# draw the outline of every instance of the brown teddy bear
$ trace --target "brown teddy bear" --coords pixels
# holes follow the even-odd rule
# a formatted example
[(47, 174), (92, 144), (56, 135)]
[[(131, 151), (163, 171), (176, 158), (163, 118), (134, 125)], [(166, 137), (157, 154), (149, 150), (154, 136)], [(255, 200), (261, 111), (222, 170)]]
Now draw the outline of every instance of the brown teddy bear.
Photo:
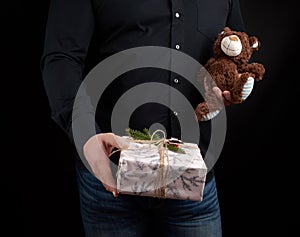
[[(229, 27), (225, 27), (221, 33), (219, 33), (213, 47), (214, 53), (214, 57), (210, 58), (199, 73), (199, 81), (205, 86), (205, 101), (198, 104), (195, 110), (198, 121), (205, 121), (211, 119), (219, 113), (223, 105), (223, 101), (222, 98), (217, 97), (213, 90), (214, 85), (218, 87), (223, 91), (228, 90), (231, 94), (232, 99), (240, 103), (244, 101), (252, 91), (254, 85), (254, 81), (262, 80), (265, 70), (263, 65), (255, 62), (249, 63), (252, 53), (260, 48), (261, 44), (256, 36), (249, 36), (244, 32), (233, 31)], [(208, 77), (212, 77), (209, 81)]]

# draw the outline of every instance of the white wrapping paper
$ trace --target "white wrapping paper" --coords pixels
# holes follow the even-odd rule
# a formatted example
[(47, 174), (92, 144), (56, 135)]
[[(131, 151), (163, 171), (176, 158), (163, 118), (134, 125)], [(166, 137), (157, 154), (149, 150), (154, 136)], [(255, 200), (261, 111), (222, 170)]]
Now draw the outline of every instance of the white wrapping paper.
[(202, 201), (207, 169), (197, 145), (192, 143), (184, 143), (179, 145), (185, 152), (185, 154), (174, 152), (167, 149), (162, 150), (162, 154), (160, 155), (158, 145), (142, 144), (131, 141), (128, 149), (122, 150), (120, 156), (119, 165), (117, 173), (117, 186), (119, 193), (123, 194), (149, 196), (153, 197), (189, 200)]

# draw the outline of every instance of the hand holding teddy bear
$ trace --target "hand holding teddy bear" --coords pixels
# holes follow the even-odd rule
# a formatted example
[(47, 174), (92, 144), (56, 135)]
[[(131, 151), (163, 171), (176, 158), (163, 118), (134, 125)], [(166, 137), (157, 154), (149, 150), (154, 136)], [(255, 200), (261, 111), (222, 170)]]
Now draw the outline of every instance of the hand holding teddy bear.
[(195, 110), (198, 121), (205, 121), (211, 119), (219, 113), (223, 105), (227, 105), (225, 101), (230, 100), (230, 103), (241, 103), (248, 97), (252, 90), (255, 83), (253, 82), (262, 80), (265, 70), (264, 65), (256, 62), (249, 63), (252, 53), (256, 51), (260, 48), (261, 44), (256, 36), (249, 36), (244, 32), (233, 31), (229, 27), (225, 27), (222, 32), (218, 35), (214, 45), (214, 57), (211, 57), (199, 73), (199, 81), (205, 86), (205, 101), (199, 103)]

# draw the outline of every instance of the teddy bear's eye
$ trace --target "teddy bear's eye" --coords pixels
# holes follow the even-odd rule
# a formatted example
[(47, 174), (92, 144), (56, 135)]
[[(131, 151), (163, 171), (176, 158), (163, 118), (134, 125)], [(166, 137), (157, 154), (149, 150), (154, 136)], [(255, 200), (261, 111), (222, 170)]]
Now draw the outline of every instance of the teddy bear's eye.
[(257, 48), (259, 44), (258, 44), (257, 40), (256, 43), (255, 41), (251, 47), (253, 48)]

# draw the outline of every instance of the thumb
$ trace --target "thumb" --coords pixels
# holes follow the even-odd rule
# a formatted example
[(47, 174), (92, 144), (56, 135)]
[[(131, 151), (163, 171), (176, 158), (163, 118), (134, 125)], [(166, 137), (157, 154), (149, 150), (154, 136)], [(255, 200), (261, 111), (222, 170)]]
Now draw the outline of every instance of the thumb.
[(220, 88), (218, 87), (213, 87), (212, 89), (215, 94), (217, 97), (217, 98), (221, 99), (220, 98), (222, 99), (222, 92)]

